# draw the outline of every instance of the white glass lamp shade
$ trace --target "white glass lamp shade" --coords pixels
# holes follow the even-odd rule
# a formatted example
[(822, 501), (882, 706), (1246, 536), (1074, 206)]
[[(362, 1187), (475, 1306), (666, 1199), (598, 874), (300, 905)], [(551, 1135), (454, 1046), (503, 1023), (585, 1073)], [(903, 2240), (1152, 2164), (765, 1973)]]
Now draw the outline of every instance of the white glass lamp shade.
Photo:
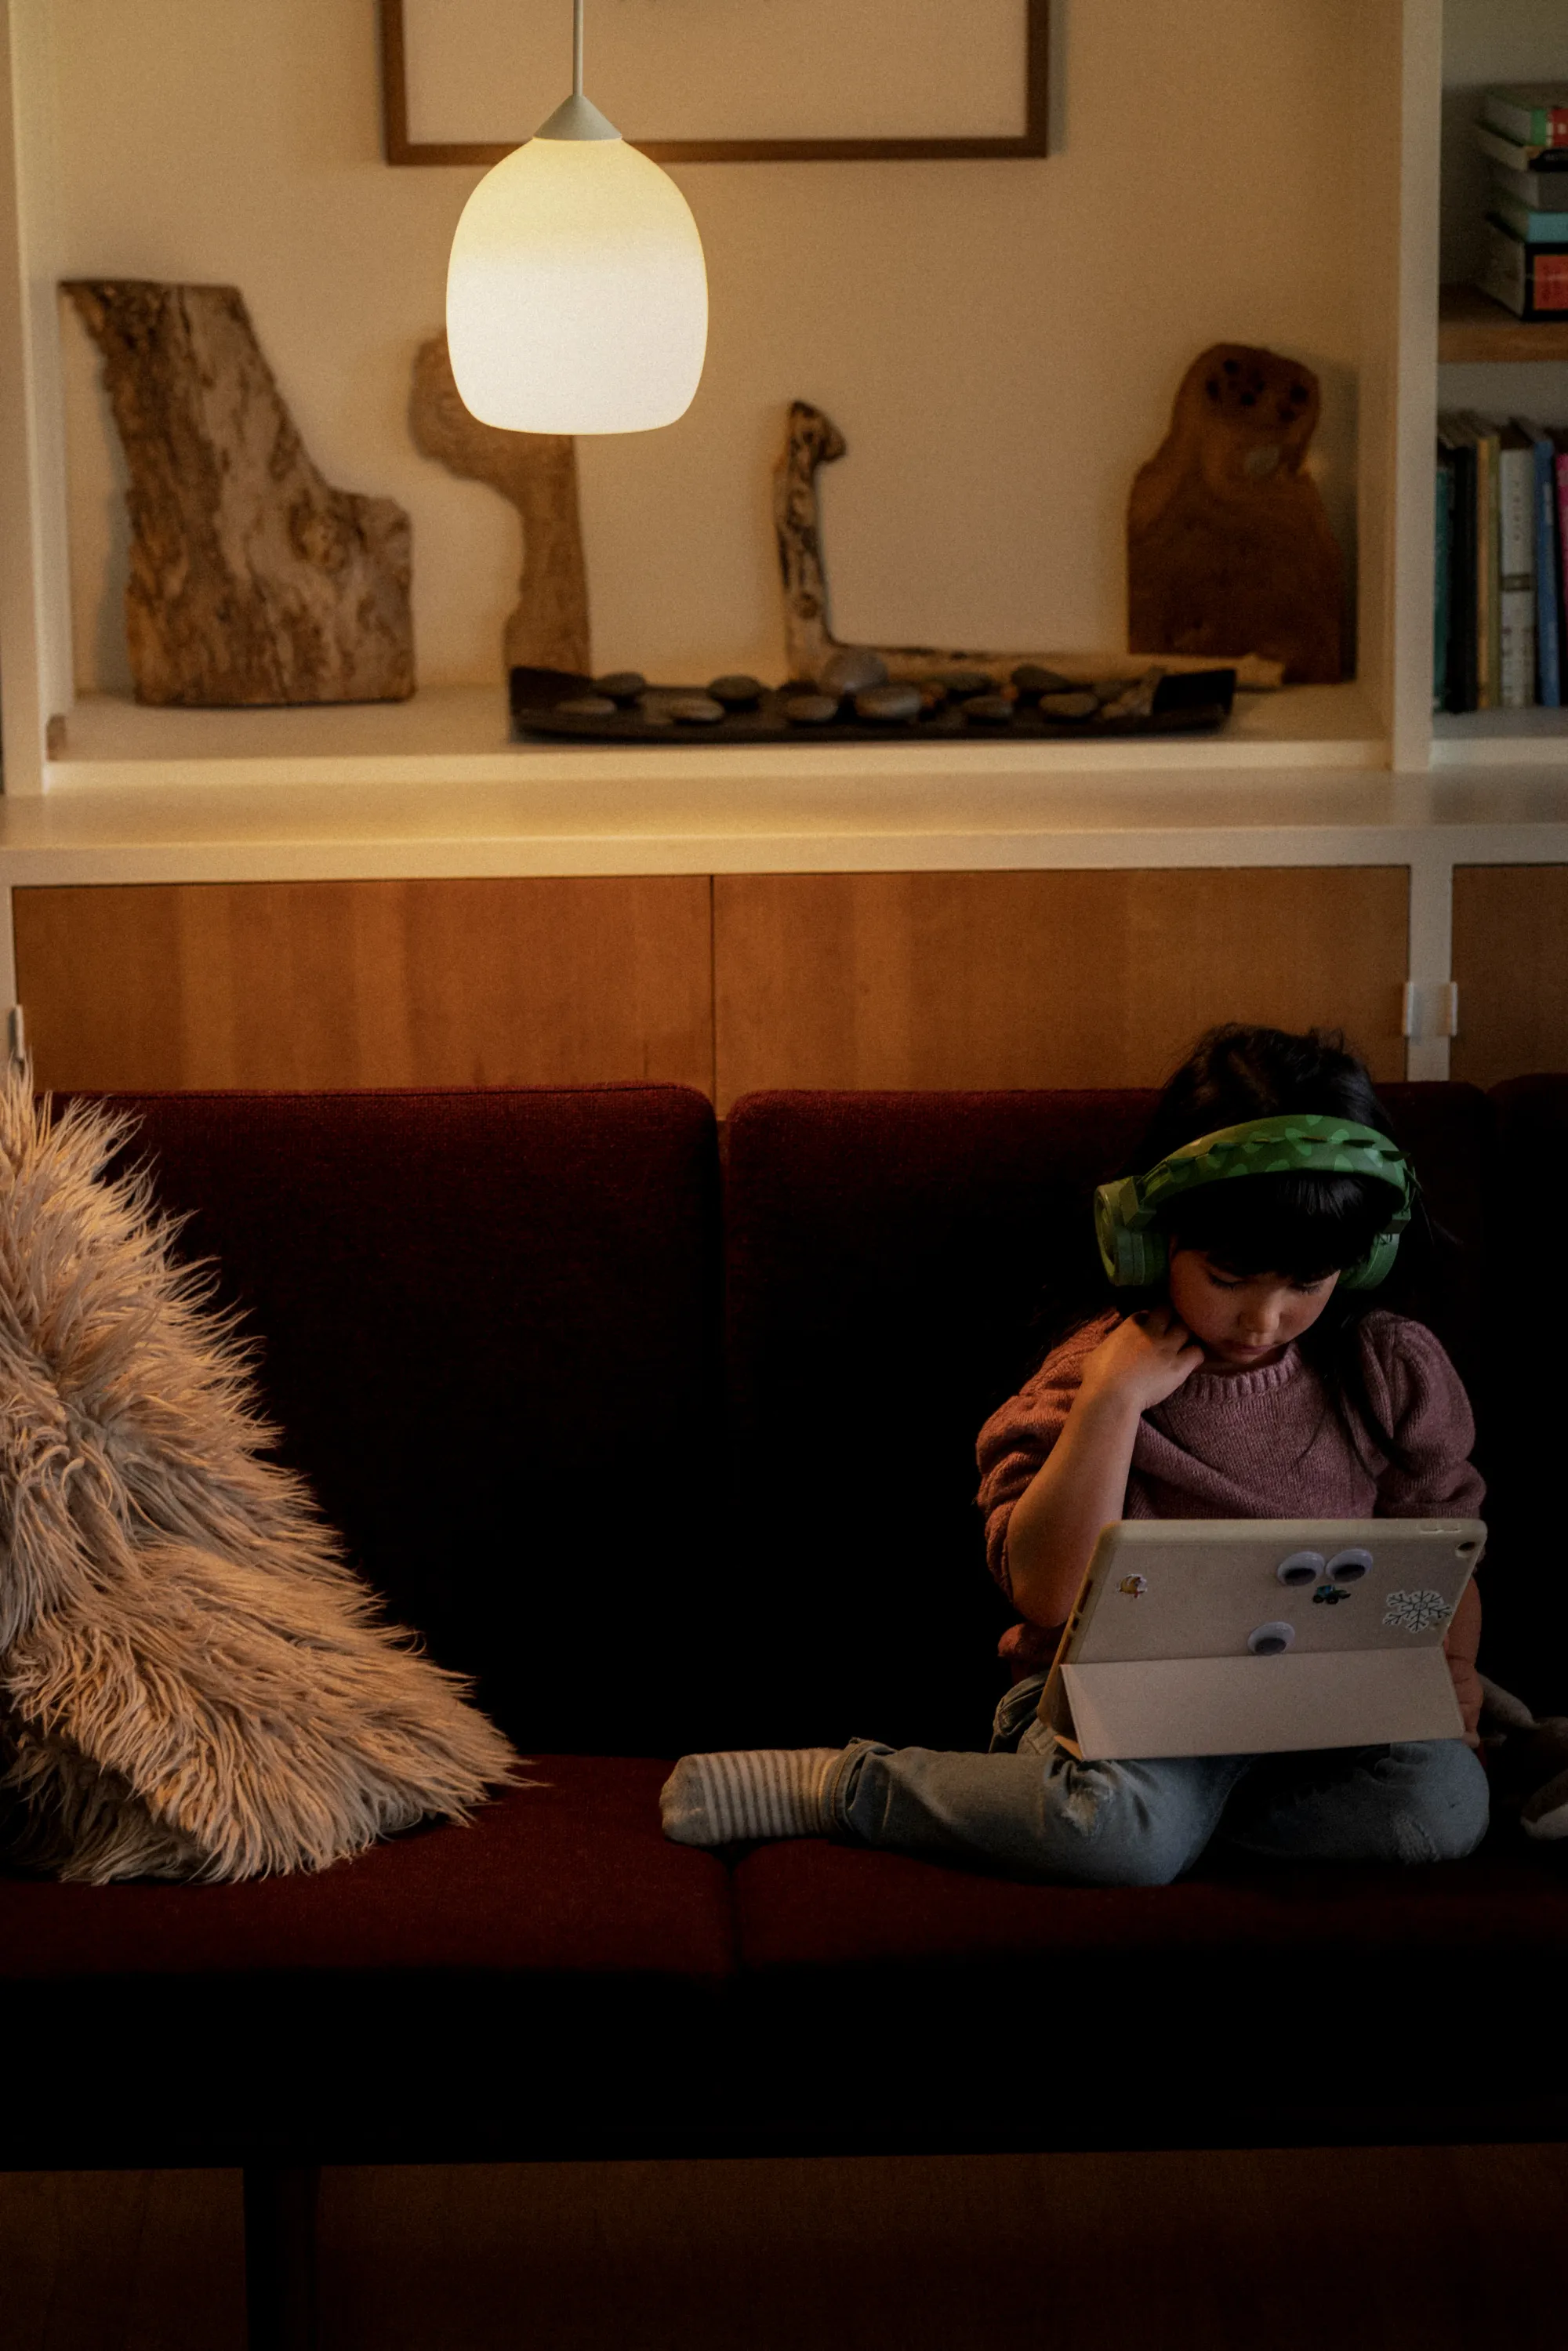
[(459, 394), (477, 420), (505, 429), (566, 434), (626, 433), (667, 425), (685, 413), (696, 391), (706, 353), (707, 302), (704, 257), (695, 222), (683, 195), (669, 176), (604, 126), (605, 135), (538, 135), (496, 165), (472, 193), (461, 216), (449, 259), (446, 309), (450, 358)]

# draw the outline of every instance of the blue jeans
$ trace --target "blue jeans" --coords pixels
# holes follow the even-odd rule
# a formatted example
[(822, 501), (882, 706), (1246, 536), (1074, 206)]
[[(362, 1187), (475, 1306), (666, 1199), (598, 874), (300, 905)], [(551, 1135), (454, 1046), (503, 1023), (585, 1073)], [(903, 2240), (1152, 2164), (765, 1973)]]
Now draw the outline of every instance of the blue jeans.
[(1267, 1858), (1423, 1863), (1464, 1856), (1481, 1841), (1488, 1821), (1488, 1781), (1476, 1753), (1459, 1740), (1261, 1756), (1239, 1755), (1082, 1763), (1066, 1754), (1033, 1711), (1046, 1677), (1040, 1674), (1017, 1685), (1000, 1702), (989, 1753), (887, 1748), (863, 1740), (847, 1748), (829, 1788), (835, 1830), (849, 1840), (940, 1861), (977, 1863), (1017, 1878), (1100, 1885), (1166, 1885), (1192, 1866), (1217, 1834), (1232, 1848)]

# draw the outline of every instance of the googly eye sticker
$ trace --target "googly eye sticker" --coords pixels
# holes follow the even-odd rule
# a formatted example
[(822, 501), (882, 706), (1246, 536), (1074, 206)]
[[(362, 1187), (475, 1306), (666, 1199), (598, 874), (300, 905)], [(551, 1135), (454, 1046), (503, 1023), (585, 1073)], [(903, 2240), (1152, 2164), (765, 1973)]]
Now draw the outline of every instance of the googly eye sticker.
[(1447, 1622), (1453, 1612), (1442, 1593), (1433, 1589), (1419, 1590), (1396, 1590), (1385, 1594), (1385, 1613), (1382, 1621), (1385, 1626), (1416, 1634), (1426, 1632)]

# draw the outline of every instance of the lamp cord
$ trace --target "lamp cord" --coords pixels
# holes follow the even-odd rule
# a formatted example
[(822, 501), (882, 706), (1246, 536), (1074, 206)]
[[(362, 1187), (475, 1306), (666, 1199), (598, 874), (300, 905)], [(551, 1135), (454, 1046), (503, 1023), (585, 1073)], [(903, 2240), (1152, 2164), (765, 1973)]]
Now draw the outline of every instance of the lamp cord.
[(573, 96), (580, 98), (583, 96), (583, 42), (584, 0), (574, 0), (573, 30)]

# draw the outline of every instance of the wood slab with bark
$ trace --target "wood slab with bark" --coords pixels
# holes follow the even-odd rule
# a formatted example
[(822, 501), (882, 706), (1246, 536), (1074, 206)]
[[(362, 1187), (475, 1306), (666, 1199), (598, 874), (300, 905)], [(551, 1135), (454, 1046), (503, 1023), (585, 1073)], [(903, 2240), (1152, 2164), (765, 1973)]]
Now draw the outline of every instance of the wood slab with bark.
[(574, 440), (571, 436), (504, 431), (481, 423), (465, 407), (453, 377), (445, 334), (423, 341), (415, 356), (409, 422), (416, 446), (456, 475), (488, 484), (516, 507), (522, 525), (523, 558), (518, 602), (506, 622), (503, 648), (505, 667), (526, 666), (591, 674), (591, 660), (586, 573), (580, 528)]
[(127, 280), (67, 282), (68, 292), (102, 354), (106, 383), (130, 472), (131, 548), (125, 616), (135, 697), (149, 704), (214, 706), (401, 700), (413, 694), (410, 517), (394, 501), (332, 488), (310, 460), (261, 349), (237, 287)]
[(1281, 664), (1287, 683), (1333, 683), (1342, 678), (1345, 622), (1344, 564), (1316, 483), (1301, 469), (1321, 408), (1318, 379), (1310, 369), (1263, 349), (1223, 342), (1208, 348), (1191, 364), (1177, 392), (1167, 438), (1134, 479), (1127, 514), (1128, 643), (1142, 654), (1215, 657), (1239, 636)]
[[(844, 457), (848, 444), (822, 411), (799, 400), (790, 405), (786, 446), (774, 470), (774, 515), (785, 599), (787, 662), (790, 677), (815, 678), (842, 643), (831, 632), (818, 477), (819, 467)], [(1146, 657), (1128, 653), (978, 651), (975, 649), (877, 645), (867, 647), (882, 659), (893, 679), (915, 679), (949, 667), (980, 671), (1005, 684), (1015, 667), (1027, 663), (1051, 668), (1064, 677), (1083, 681), (1143, 676), (1152, 665)], [(1275, 688), (1281, 681), (1281, 664), (1271, 659), (1227, 652), (1189, 658), (1176, 655), (1160, 660), (1158, 667), (1173, 672), (1233, 667), (1240, 688)]]

